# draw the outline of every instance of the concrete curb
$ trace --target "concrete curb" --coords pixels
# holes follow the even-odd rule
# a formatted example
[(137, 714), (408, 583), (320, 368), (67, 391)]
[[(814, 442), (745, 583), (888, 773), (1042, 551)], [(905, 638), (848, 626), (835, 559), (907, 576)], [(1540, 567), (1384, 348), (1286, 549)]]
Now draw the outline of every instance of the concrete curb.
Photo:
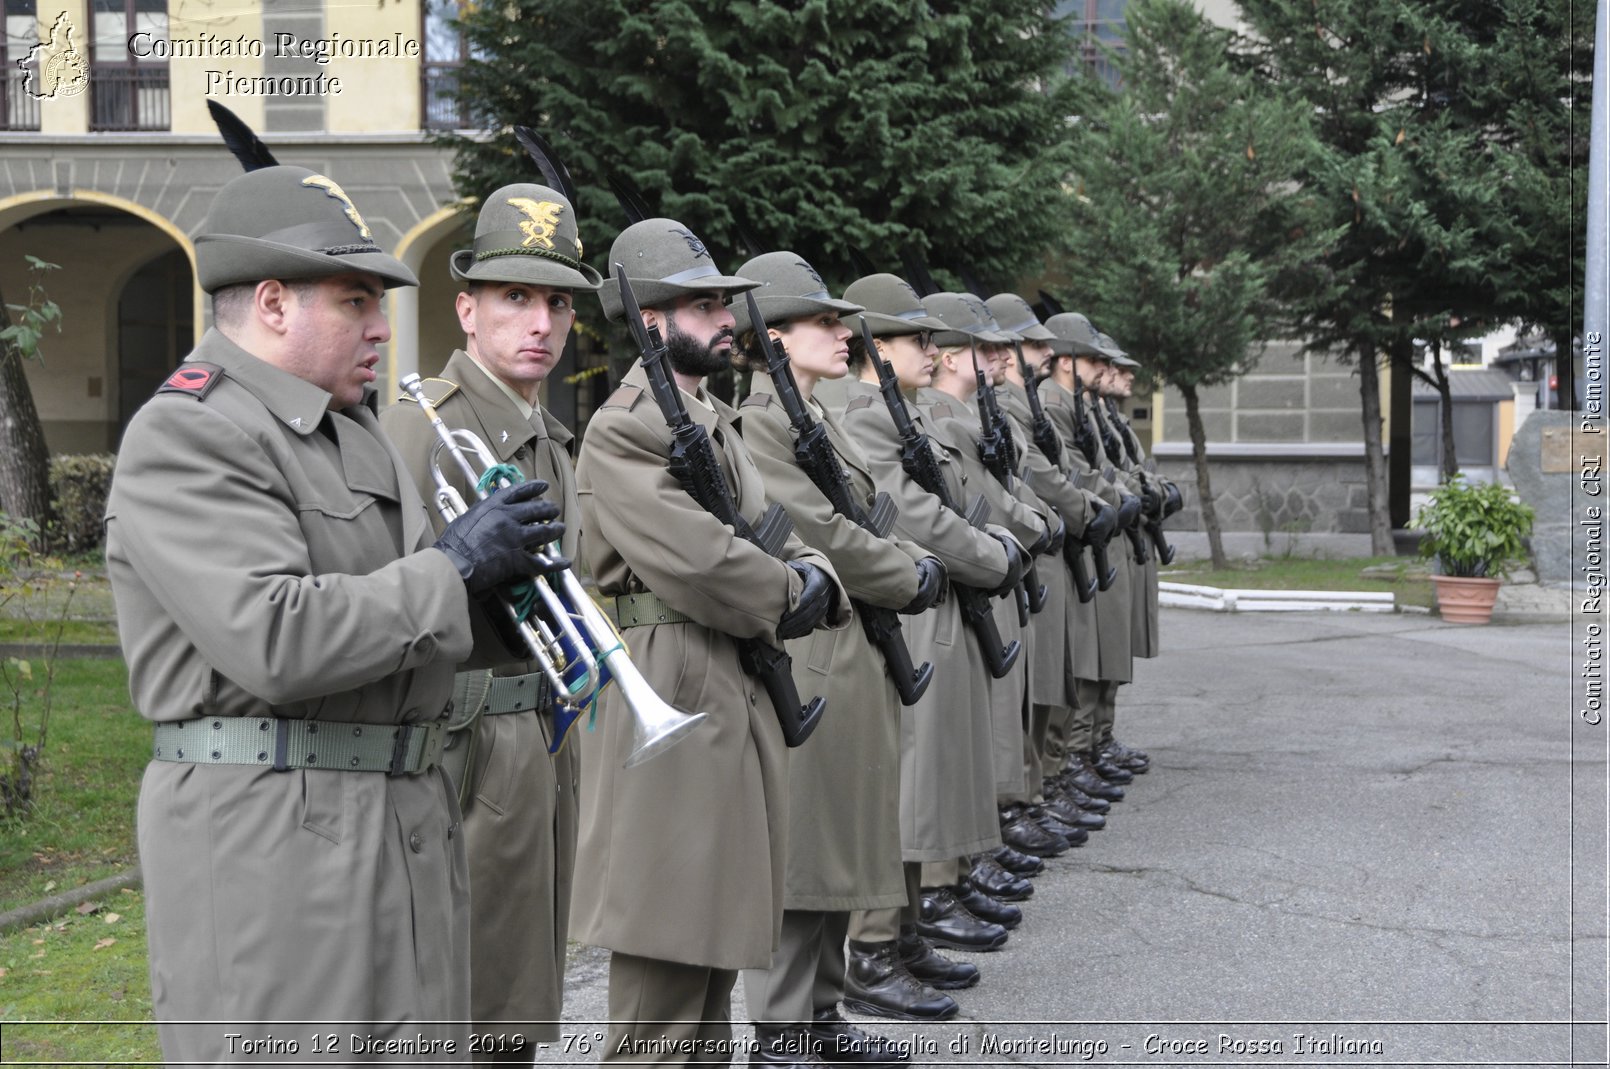
[(54, 895), (0, 914), (0, 934), (7, 934), (57, 917), (96, 897), (117, 891), (123, 888), (140, 886), (143, 882), (140, 869), (135, 867), (117, 875)]
[(1397, 611), (1394, 594), (1351, 591), (1310, 591), (1230, 589), (1165, 582), (1159, 582), (1159, 603), (1166, 606), (1224, 612), (1339, 611), (1386, 613)]

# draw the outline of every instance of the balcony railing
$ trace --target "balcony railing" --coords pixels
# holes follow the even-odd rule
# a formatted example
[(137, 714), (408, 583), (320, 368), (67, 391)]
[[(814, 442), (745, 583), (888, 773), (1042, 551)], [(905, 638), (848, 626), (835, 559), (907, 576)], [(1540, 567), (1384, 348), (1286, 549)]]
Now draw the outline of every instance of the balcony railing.
[(166, 65), (97, 64), (92, 66), (90, 75), (91, 97), (91, 129), (97, 131), (167, 130), (171, 127), (169, 73)]
[(421, 66), (422, 88), (422, 125), (425, 130), (450, 130), (465, 129), (472, 126), (468, 110), (458, 99), (459, 77), (462, 67), (461, 62), (426, 63)]
[(0, 129), (14, 131), (36, 131), (40, 129), (40, 101), (27, 93), (24, 87), (29, 74), (13, 65), (0, 82)]

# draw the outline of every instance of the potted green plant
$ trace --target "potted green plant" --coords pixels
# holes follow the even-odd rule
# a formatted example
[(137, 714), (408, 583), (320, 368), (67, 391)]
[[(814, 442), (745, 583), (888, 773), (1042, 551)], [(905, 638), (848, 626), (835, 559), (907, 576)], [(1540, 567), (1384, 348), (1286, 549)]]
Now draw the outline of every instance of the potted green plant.
[(1524, 538), (1530, 533), (1535, 515), (1532, 508), (1515, 500), (1509, 489), (1497, 483), (1473, 483), (1458, 474), (1436, 489), (1416, 516), (1416, 524), (1425, 531), (1418, 550), (1423, 558), (1436, 560), (1439, 574), (1433, 574), (1439, 610), (1445, 621), (1465, 623), (1489, 623), (1501, 580), (1512, 566), (1528, 561)]

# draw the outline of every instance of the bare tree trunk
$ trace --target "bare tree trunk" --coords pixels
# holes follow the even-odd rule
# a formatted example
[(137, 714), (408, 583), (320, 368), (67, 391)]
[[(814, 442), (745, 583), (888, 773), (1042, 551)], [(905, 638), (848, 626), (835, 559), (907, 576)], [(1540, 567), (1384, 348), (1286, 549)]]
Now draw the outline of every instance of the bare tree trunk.
[(1188, 427), (1192, 447), (1202, 522), (1208, 538), (1212, 567), (1216, 570), (1228, 569), (1228, 562), (1223, 549), (1222, 535), (1213, 499), (1206, 455), (1206, 436), (1200, 413), (1199, 400), (1195, 386), (1177, 386), (1185, 400)]
[(1459, 472), (1453, 428), (1453, 414), (1450, 379), (1442, 359), (1440, 344), (1434, 344), (1432, 350), (1432, 369), (1434, 382), (1439, 394), (1439, 405), (1441, 444), (1440, 483), (1450, 482)]
[[(9, 344), (0, 345), (0, 509), (15, 518), (31, 520), (39, 526), (41, 545), (56, 522), (49, 485), (48, 452), (20, 354)], [(0, 296), (0, 330), (12, 325), (4, 301)]]
[[(1574, 340), (1571, 330), (1566, 329), (1553, 334), (1556, 350), (1556, 355), (1554, 364), (1558, 385), (1559, 408), (1566, 411), (1578, 410), (1574, 368)], [(1542, 386), (1545, 391), (1549, 388), (1545, 381)]]
[(1392, 536), (1386, 460), (1382, 440), (1382, 414), (1380, 400), (1380, 369), (1374, 349), (1368, 341), (1361, 340), (1355, 348), (1359, 376), (1366, 470), (1371, 551), (1373, 556), (1394, 556), (1395, 548)]

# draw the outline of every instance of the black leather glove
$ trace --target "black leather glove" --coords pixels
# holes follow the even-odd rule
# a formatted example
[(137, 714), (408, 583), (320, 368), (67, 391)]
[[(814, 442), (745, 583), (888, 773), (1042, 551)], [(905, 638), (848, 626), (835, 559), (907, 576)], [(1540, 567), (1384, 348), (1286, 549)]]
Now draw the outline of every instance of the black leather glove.
[(836, 588), (825, 572), (811, 563), (788, 561), (785, 566), (802, 576), (803, 585), (797, 605), (782, 616), (777, 628), (778, 637), (785, 640), (801, 638), (811, 633), (829, 614), (836, 600)]
[(1081, 538), (1085, 546), (1107, 545), (1118, 529), (1118, 513), (1113, 507), (1099, 497), (1088, 498), (1092, 508), (1092, 515)]
[(993, 536), (1003, 545), (1007, 559), (1007, 574), (1001, 583), (989, 593), (997, 597), (1007, 593), (1020, 585), (1027, 571), (1030, 561), (1029, 557), (1023, 553), (1017, 542), (1009, 536), (997, 534)]
[(1166, 518), (1183, 509), (1183, 498), (1176, 484), (1170, 481), (1165, 483), (1165, 500), (1162, 517)]
[(556, 522), (560, 509), (555, 503), (541, 498), (548, 485), (539, 478), (502, 489), (478, 502), (446, 526), (434, 545), (452, 560), (472, 597), (482, 595), (512, 581), (568, 566), (568, 561), (545, 558), (532, 551), (560, 538), (565, 525)]
[(1128, 530), (1134, 529), (1139, 521), (1142, 509), (1141, 499), (1124, 491), (1120, 491), (1120, 503), (1118, 507), (1118, 526), (1123, 529)]
[(1047, 527), (1042, 529), (1039, 535), (1033, 543), (1026, 547), (1028, 554), (1031, 559), (1038, 557), (1049, 551), (1053, 533), (1051, 528)]
[(1162, 515), (1163, 497), (1155, 487), (1148, 482), (1144, 484), (1142, 490), (1143, 512), (1147, 518), (1160, 519)]
[(918, 581), (918, 591), (912, 600), (898, 611), (902, 614), (911, 615), (920, 614), (940, 602), (947, 586), (948, 573), (942, 561), (938, 557), (928, 556), (915, 561)]
[(1060, 514), (1053, 509), (1051, 515), (1053, 523), (1049, 543), (1044, 551), (1045, 554), (1055, 554), (1061, 552), (1067, 536), (1067, 526)]

